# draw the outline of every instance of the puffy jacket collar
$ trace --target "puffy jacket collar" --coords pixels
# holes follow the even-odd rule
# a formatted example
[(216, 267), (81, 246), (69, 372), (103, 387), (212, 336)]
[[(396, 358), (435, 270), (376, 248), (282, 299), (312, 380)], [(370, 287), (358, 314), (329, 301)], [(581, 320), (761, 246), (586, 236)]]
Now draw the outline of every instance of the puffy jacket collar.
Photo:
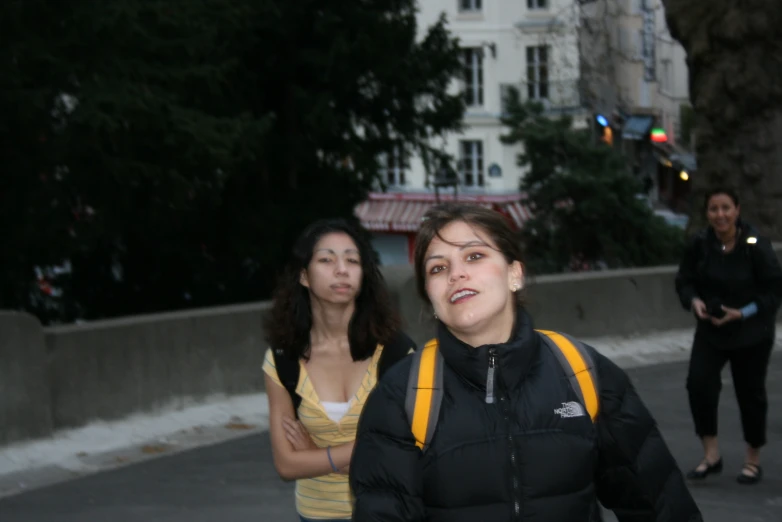
[[(738, 231), (736, 242), (736, 246), (739, 247), (745, 245), (748, 237), (758, 237), (759, 233), (757, 229), (749, 223), (738, 217), (736, 224)], [(710, 249), (720, 251), (722, 244), (717, 237), (713, 227), (707, 226), (705, 234), (705, 239)]]
[(482, 390), (486, 389), (489, 355), (490, 349), (496, 349), (499, 378), (509, 390), (513, 390), (523, 381), (538, 353), (540, 340), (539, 335), (534, 331), (531, 318), (525, 310), (519, 310), (511, 337), (506, 343), (472, 347), (456, 338), (440, 321), (438, 325), (438, 337), (439, 347), (447, 365), (468, 382)]

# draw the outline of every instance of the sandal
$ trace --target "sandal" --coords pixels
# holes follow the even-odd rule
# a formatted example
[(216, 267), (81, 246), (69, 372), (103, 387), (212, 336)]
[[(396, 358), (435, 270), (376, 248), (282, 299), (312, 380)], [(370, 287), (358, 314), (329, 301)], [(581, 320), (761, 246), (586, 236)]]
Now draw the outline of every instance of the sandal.
[(762, 479), (763, 473), (762, 467), (758, 464), (749, 463), (745, 463), (741, 473), (737, 477), (737, 483), (745, 485), (752, 485), (758, 483)]
[[(722, 472), (723, 468), (723, 462), (721, 457), (719, 460), (714, 463), (710, 463), (706, 459), (694, 469), (688, 472), (686, 476), (691, 480), (701, 480), (712, 474), (718, 474)], [(698, 469), (705, 464), (707, 466), (702, 469)]]

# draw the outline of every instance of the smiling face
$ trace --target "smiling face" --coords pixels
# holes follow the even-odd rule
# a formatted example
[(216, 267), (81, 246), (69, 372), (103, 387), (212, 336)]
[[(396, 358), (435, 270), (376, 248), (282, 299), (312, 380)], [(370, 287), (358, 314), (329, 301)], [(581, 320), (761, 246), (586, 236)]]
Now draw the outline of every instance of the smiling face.
[(739, 215), (740, 208), (728, 194), (718, 193), (711, 196), (708, 201), (707, 208), (707, 218), (709, 223), (717, 234), (727, 234), (731, 232), (735, 226)]
[(335, 232), (324, 235), (316, 244), (313, 250), (312, 258), (307, 268), (301, 272), (300, 281), (302, 285), (310, 290), (311, 297), (327, 303), (340, 304), (348, 304), (353, 302), (360, 292), (362, 277), (362, 266), (358, 248), (353, 240), (348, 234), (341, 232)]
[(521, 264), (516, 260), (510, 265), (488, 234), (462, 221), (453, 221), (443, 227), (433, 239), (426, 250), (424, 267), (426, 293), (438, 317), (456, 336), (474, 346), (491, 342), (505, 342), (510, 334), (516, 311), (513, 289), (521, 286), (523, 275)]

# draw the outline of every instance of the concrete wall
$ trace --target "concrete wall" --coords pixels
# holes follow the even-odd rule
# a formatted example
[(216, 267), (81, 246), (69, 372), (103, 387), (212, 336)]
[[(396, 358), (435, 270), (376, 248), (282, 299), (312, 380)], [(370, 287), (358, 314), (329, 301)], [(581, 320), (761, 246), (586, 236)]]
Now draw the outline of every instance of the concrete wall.
[[(134, 413), (176, 408), (222, 394), (227, 395), (261, 391), (264, 387), (261, 366), (266, 345), (260, 319), (269, 304), (259, 303), (126, 318), (43, 329), (32, 316), (14, 313), (0, 313), (0, 444), (47, 435), (53, 430), (84, 425), (96, 419), (117, 419)], [(629, 335), (689, 326), (694, 319), (680, 307), (672, 286), (676, 267), (657, 268), (543, 277), (529, 283), (528, 304), (538, 327), (559, 330), (578, 336)], [(411, 266), (386, 267), (384, 271), (393, 296), (404, 317), (408, 333), (421, 344), (432, 337), (434, 330), (431, 309), (417, 297)]]
[(674, 288), (675, 266), (568, 275), (557, 277), (547, 276), (539, 278), (529, 291), (529, 308), (540, 328), (562, 330), (577, 336), (594, 337), (609, 335), (630, 335), (695, 325), (691, 314), (682, 309)]
[[(536, 327), (567, 332), (573, 335), (590, 338), (608, 335), (626, 335), (645, 334), (655, 331), (694, 326), (693, 316), (682, 309), (674, 289), (675, 265), (651, 268), (546, 276), (529, 281), (526, 293), (527, 308), (533, 316)], [(433, 336), (434, 330), (431, 307), (424, 304), (417, 296), (410, 267), (388, 267), (386, 277), (404, 317), (409, 334), (421, 344)]]
[(49, 378), (53, 424), (55, 428), (80, 426), (92, 419), (117, 419), (134, 412), (183, 407), (190, 401), (196, 401), (218, 394), (241, 394), (261, 390), (263, 385), (261, 368), (265, 347), (260, 317), (269, 304), (261, 303), (101, 321), (91, 324), (47, 328), (45, 338), (49, 355)]
[(11, 312), (0, 312), (0, 445), (17, 440), (45, 436), (52, 432), (50, 395), (48, 389), (47, 362), (43, 332), (37, 319), (27, 314)]
[[(675, 290), (674, 281), (678, 266), (671, 265), (645, 268), (543, 276), (527, 280), (526, 306), (532, 315), (537, 328), (562, 331), (578, 337), (627, 336), (648, 334), (659, 331), (695, 326), (693, 315), (682, 308)], [(385, 277), (399, 308), (402, 312), (409, 335), (419, 343), (424, 343), (434, 335), (435, 329), (431, 306), (424, 304), (417, 294), (411, 266), (384, 267)], [(774, 243), (773, 248), (782, 263), (782, 243)]]

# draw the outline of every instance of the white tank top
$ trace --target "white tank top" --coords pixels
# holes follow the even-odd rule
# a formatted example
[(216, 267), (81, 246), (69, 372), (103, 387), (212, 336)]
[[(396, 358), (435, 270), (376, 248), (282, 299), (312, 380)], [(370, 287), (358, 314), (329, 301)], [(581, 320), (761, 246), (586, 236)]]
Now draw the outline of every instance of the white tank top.
[(350, 402), (334, 402), (320, 401), (328, 417), (333, 421), (338, 423), (342, 419), (349, 409), (350, 405)]

